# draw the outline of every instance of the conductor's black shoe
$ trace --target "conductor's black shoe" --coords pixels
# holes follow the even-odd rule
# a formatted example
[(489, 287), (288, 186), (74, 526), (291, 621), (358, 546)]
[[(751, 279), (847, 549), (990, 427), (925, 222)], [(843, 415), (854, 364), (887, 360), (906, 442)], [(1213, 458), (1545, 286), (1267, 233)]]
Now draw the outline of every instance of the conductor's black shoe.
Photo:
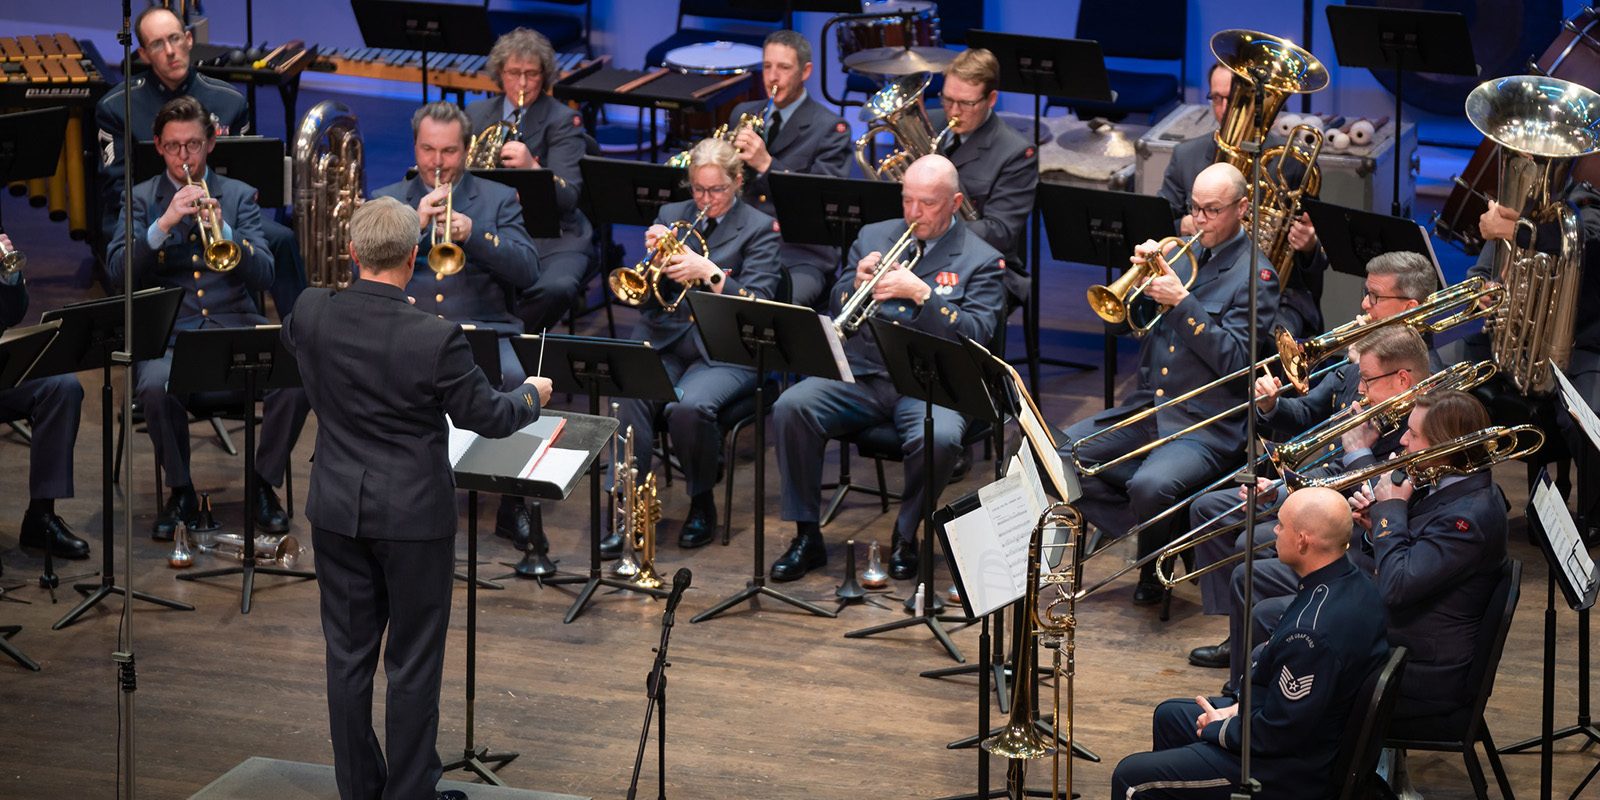
[(678, 541), (679, 547), (685, 549), (699, 548), (713, 541), (717, 533), (717, 517), (714, 505), (698, 503), (692, 506), (680, 533)]
[(964, 479), (970, 471), (972, 463), (970, 451), (968, 448), (963, 448), (958, 454), (954, 464), (950, 482), (958, 482)]
[(263, 533), (278, 534), (286, 533), (289, 529), (288, 517), (272, 486), (257, 476), (254, 509), (256, 530)]
[(534, 524), (530, 508), (525, 503), (515, 502), (507, 502), (501, 504), (497, 512), (495, 535), (510, 539), (517, 550), (522, 551), (527, 549), (532, 538)]
[(171, 541), (174, 537), (177, 522), (181, 519), (188, 526), (192, 526), (198, 519), (199, 508), (196, 494), (192, 487), (172, 488), (162, 511), (156, 518), (152, 531), (152, 539), (159, 541)]
[(1208, 668), (1226, 668), (1230, 665), (1231, 649), (1231, 640), (1227, 639), (1214, 646), (1205, 646), (1196, 648), (1191, 651), (1188, 657), (1189, 662), (1196, 666)]
[(465, 792), (457, 790), (445, 790), (436, 792), (435, 800), (467, 800), (468, 796)]
[(620, 534), (613, 532), (606, 535), (600, 542), (600, 553), (603, 560), (613, 560), (620, 557), (624, 540)]
[(1133, 604), (1137, 606), (1147, 606), (1161, 604), (1165, 590), (1160, 583), (1152, 579), (1141, 579), (1136, 587), (1133, 598)]
[(61, 518), (55, 514), (30, 511), (25, 513), (20, 534), (20, 545), (25, 548), (41, 550), (48, 546), (52, 555), (56, 557), (71, 559), (85, 559), (89, 557), (90, 549), (88, 543), (75, 535)]
[(907, 541), (896, 534), (893, 541), (889, 564), (889, 575), (896, 580), (904, 580), (916, 578), (918, 566), (918, 555), (915, 541)]
[(772, 580), (779, 582), (787, 582), (797, 580), (803, 577), (812, 569), (819, 569), (827, 564), (827, 555), (820, 531), (802, 531), (797, 533), (785, 553), (774, 562), (770, 570)]

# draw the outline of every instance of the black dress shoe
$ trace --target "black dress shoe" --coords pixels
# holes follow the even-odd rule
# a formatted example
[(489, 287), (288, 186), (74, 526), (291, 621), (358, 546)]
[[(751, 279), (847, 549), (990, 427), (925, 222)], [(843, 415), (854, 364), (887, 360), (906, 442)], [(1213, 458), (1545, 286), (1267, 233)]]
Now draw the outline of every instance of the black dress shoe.
[(254, 507), (255, 518), (254, 523), (257, 532), (276, 534), (286, 533), (289, 529), (288, 517), (272, 486), (257, 477)]
[(715, 506), (696, 505), (691, 507), (689, 514), (682, 528), (678, 541), (679, 548), (692, 549), (701, 547), (713, 541), (716, 536), (718, 527)]
[(889, 575), (898, 581), (917, 578), (918, 564), (918, 555), (915, 541), (908, 541), (896, 535), (893, 541), (889, 564)]
[(162, 511), (156, 518), (152, 531), (152, 539), (159, 541), (173, 541), (177, 521), (181, 519), (187, 526), (191, 526), (198, 520), (198, 499), (192, 487), (172, 489)]
[(770, 571), (772, 580), (779, 582), (787, 582), (797, 580), (805, 576), (809, 570), (824, 567), (827, 562), (827, 555), (820, 531), (797, 532), (785, 553), (774, 562)]
[(963, 448), (958, 455), (954, 463), (950, 483), (958, 482), (964, 479), (970, 471), (972, 460), (969, 449)]
[(61, 518), (53, 513), (37, 513), (29, 511), (25, 514), (20, 533), (20, 545), (25, 548), (42, 550), (48, 545), (51, 553), (56, 557), (76, 560), (88, 558), (90, 553), (89, 544), (75, 535)]
[(1230, 665), (1231, 649), (1231, 640), (1227, 639), (1214, 646), (1205, 646), (1196, 648), (1191, 651), (1188, 657), (1189, 662), (1196, 666), (1208, 668), (1226, 668)]
[(533, 521), (531, 511), (525, 503), (517, 502), (501, 503), (497, 513), (495, 535), (511, 540), (515, 548), (520, 551), (527, 550), (533, 534)]
[(465, 792), (457, 790), (445, 790), (436, 792), (435, 800), (467, 800), (468, 796)]
[(1132, 603), (1137, 606), (1146, 606), (1157, 605), (1162, 602), (1164, 594), (1164, 587), (1158, 582), (1154, 580), (1145, 580), (1141, 579), (1135, 590)]
[(600, 542), (600, 552), (602, 560), (613, 560), (619, 558), (623, 549), (624, 539), (622, 535), (613, 532), (606, 535)]

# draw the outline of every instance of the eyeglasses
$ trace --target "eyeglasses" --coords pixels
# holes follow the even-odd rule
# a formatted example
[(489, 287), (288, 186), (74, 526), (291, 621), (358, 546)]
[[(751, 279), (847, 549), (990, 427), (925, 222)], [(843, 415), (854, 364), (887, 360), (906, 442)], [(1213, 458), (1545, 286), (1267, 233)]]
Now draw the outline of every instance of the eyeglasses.
[(531, 82), (539, 81), (542, 77), (542, 70), (504, 70), (500, 73), (506, 80), (512, 82), (525, 80)]
[(1395, 375), (1405, 369), (1401, 368), (1380, 375), (1371, 377), (1361, 376), (1358, 382), (1358, 387), (1368, 386), (1387, 377)]
[(160, 143), (160, 148), (164, 153), (175, 156), (192, 152), (199, 152), (206, 143), (206, 140), (190, 140), (185, 142), (172, 141), (168, 141)]
[(174, 33), (162, 39), (149, 43), (146, 47), (151, 51), (157, 53), (170, 49), (176, 49), (185, 42), (185, 38), (183, 34), (179, 33)]
[(941, 94), (940, 99), (941, 103), (944, 107), (959, 110), (971, 110), (984, 102), (986, 98), (981, 98), (977, 100), (957, 100), (947, 95)]
[(724, 194), (732, 188), (731, 184), (723, 184), (723, 185), (707, 187), (697, 186), (691, 186), (691, 193), (698, 196), (719, 196)]
[(1370, 290), (1365, 290), (1363, 297), (1375, 303), (1385, 299), (1404, 300), (1408, 300), (1412, 298), (1405, 296), (1377, 294)]
[(1209, 93), (1206, 96), (1207, 101), (1214, 105), (1221, 104), (1226, 104), (1231, 96), (1225, 94)]
[(1223, 212), (1231, 203), (1222, 206), (1202, 207), (1191, 203), (1188, 208), (1191, 215), (1197, 219), (1204, 219), (1208, 220), (1214, 218)]

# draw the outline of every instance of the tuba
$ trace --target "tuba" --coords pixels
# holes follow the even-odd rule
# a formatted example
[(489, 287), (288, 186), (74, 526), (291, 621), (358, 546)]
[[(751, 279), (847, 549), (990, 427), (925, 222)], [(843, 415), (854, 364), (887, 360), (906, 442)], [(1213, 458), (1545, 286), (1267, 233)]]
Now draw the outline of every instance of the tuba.
[[(519, 135), (518, 124), (509, 120), (503, 120), (492, 124), (480, 133), (472, 137), (469, 144), (466, 165), (468, 169), (494, 169), (500, 167), (501, 163), (500, 155), (505, 144)], [(525, 105), (525, 89), (521, 89), (517, 99), (517, 108), (522, 109)]]
[[(915, 73), (901, 78), (879, 90), (861, 111), (861, 120), (868, 123), (868, 130), (854, 142), (856, 160), (867, 178), (883, 181), (901, 182), (907, 168), (917, 159), (935, 152), (960, 118), (951, 115), (944, 130), (935, 134), (922, 102), (923, 95), (931, 80), (929, 73)], [(873, 164), (865, 152), (879, 132), (889, 132), (894, 138), (898, 149)], [(963, 190), (959, 213), (965, 221), (974, 221), (981, 217)]]
[[(1576, 159), (1600, 150), (1595, 127), (1600, 124), (1600, 95), (1578, 84), (1543, 76), (1513, 76), (1485, 82), (1472, 91), (1466, 102), (1467, 117), (1478, 130), (1501, 147), (1499, 203), (1517, 212), (1516, 230), (1529, 232), (1526, 247), (1513, 240), (1495, 242), (1494, 277), (1507, 288), (1506, 300), (1490, 324), (1492, 353), (1496, 362), (1523, 395), (1549, 392), (1555, 382), (1552, 370), (1566, 368), (1574, 336), (1585, 237), (1574, 210), (1555, 195), (1564, 191)], [(1554, 225), (1559, 240), (1552, 252), (1541, 252), (1538, 237), (1541, 225)]]
[(295, 224), (310, 287), (347, 288), (355, 277), (350, 255), (349, 223), (354, 211), (364, 200), (365, 180), (362, 139), (356, 118), (347, 107), (334, 101), (323, 101), (311, 109), (300, 122), (294, 144)]
[[(1232, 164), (1251, 180), (1254, 163), (1246, 143), (1262, 144), (1284, 102), (1292, 94), (1317, 92), (1329, 85), (1328, 71), (1311, 53), (1284, 39), (1248, 30), (1223, 30), (1212, 36), (1212, 50), (1217, 59), (1235, 74), (1227, 108), (1216, 135), (1216, 161)], [(1299, 125), (1291, 131), (1286, 144), (1269, 148), (1260, 155), (1262, 171), (1258, 246), (1265, 252), (1285, 285), (1295, 257), (1287, 238), (1303, 198), (1316, 195), (1320, 189), (1320, 172), (1316, 163), (1323, 142), (1322, 132), (1311, 125)], [(1300, 183), (1291, 187), (1283, 172), (1290, 157), (1306, 166)], [(1259, 106), (1256, 87), (1262, 88)]]
[(691, 236), (698, 240), (700, 253), (708, 253), (708, 247), (704, 237), (698, 230), (706, 215), (708, 207), (703, 208), (692, 222), (678, 221), (671, 224), (669, 234), (658, 239), (656, 246), (633, 268), (618, 267), (608, 275), (608, 285), (620, 301), (631, 306), (641, 306), (653, 296), (666, 312), (673, 313), (686, 296), (691, 285), (680, 285), (665, 276), (664, 269), (671, 258), (687, 251), (689, 247), (688, 241)]

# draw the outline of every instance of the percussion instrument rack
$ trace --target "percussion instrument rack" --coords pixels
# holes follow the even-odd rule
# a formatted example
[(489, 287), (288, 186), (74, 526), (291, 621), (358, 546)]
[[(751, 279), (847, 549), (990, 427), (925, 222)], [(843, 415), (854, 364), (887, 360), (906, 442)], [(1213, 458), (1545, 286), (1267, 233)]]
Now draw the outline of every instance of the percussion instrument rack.
[[(557, 82), (551, 89), (557, 100), (581, 105), (587, 130), (593, 133), (596, 107), (607, 104), (674, 111), (706, 112), (751, 89), (757, 73), (751, 72), (734, 75), (690, 75), (663, 67), (646, 71), (611, 67), (602, 59), (588, 64)], [(651, 162), (658, 160), (656, 115), (650, 114)]]

